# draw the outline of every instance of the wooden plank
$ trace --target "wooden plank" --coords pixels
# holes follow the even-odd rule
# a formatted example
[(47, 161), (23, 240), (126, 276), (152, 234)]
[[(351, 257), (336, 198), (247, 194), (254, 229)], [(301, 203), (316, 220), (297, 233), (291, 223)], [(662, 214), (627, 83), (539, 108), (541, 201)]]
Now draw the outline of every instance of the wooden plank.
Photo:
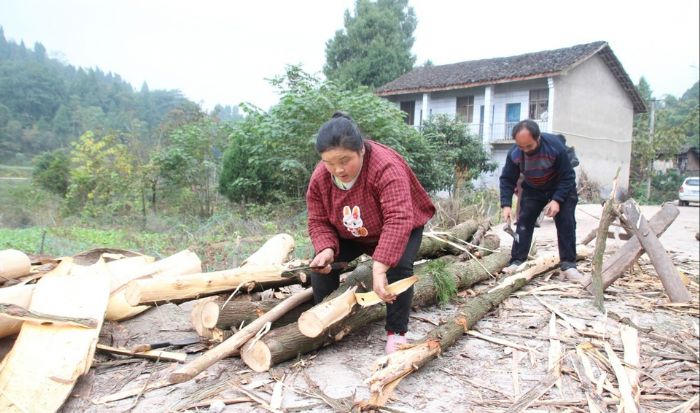
[(24, 323), (14, 346), (0, 366), (0, 412), (52, 412), (58, 410), (72, 390), (77, 378), (88, 371), (92, 363), (93, 357), (109, 296), (109, 273), (102, 259), (97, 264), (89, 267), (71, 266), (69, 274), (51, 273), (44, 276), (37, 284), (29, 307), (32, 311), (69, 317), (94, 318), (98, 320), (98, 328), (87, 328)]

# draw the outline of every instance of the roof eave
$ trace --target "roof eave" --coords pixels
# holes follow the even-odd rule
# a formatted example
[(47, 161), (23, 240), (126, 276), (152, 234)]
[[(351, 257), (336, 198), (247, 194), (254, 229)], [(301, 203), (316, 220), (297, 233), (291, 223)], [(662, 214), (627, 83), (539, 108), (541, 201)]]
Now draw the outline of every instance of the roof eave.
[(471, 88), (475, 87), (499, 84), (545, 78), (560, 75), (563, 71), (552, 72), (542, 73), (535, 75), (516, 77), (506, 78), (484, 81), (449, 85), (438, 87), (428, 87), (410, 88), (385, 91), (378, 91), (374, 94), (381, 97), (420, 93), (426, 93)]

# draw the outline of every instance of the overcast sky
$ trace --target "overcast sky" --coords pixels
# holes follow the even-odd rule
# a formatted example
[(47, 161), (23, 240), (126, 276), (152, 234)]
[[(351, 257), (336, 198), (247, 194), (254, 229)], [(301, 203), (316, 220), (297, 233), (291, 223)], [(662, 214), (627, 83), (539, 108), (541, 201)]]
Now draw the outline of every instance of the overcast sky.
[[(7, 38), (31, 46), (39, 40), (51, 55), (75, 66), (92, 67), (119, 74), (138, 90), (145, 80), (151, 89), (179, 89), (190, 99), (210, 110), (216, 103), (233, 105), (245, 101), (266, 109), (277, 102), (275, 91), (265, 79), (282, 73), (287, 64), (301, 64), (306, 71), (320, 74), (325, 60), (325, 44), (343, 24), (343, 12), (354, 5), (354, 0), (255, 0), (251, 1), (103, 0), (0, 0), (0, 23)], [(678, 97), (698, 80), (699, 52), (699, 0), (649, 0), (633, 1), (611, 0), (568, 1), (556, 0), (494, 0), (484, 1), (410, 0), (418, 20), (413, 51), (419, 65), (429, 59), (436, 65), (483, 58), (498, 57), (563, 47), (600, 40), (608, 42), (634, 82), (644, 75), (657, 97), (668, 93)]]

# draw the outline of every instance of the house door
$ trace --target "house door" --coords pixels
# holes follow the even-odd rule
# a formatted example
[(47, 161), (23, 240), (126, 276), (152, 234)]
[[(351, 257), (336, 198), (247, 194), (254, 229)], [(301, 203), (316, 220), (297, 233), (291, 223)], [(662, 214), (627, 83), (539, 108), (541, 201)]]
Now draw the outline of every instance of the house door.
[(506, 105), (506, 116), (505, 133), (506, 137), (510, 136), (513, 128), (520, 120), (521, 107), (521, 103), (511, 103)]
[(404, 119), (407, 124), (410, 125), (414, 125), (415, 103), (415, 101), (403, 101), (401, 102), (400, 103), (400, 110), (406, 113), (407, 115)]

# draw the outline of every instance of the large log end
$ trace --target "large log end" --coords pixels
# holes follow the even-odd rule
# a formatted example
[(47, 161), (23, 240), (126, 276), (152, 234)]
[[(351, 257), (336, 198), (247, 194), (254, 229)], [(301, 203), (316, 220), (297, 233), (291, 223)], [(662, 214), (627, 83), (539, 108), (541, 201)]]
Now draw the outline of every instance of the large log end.
[(270, 348), (261, 340), (251, 340), (242, 347), (240, 355), (243, 362), (255, 372), (265, 372), (269, 370), (272, 364), (272, 358)]
[(307, 311), (302, 313), (298, 321), (298, 326), (300, 331), (303, 335), (308, 337), (313, 338), (317, 337), (322, 334), (326, 327), (320, 318), (312, 311)]

